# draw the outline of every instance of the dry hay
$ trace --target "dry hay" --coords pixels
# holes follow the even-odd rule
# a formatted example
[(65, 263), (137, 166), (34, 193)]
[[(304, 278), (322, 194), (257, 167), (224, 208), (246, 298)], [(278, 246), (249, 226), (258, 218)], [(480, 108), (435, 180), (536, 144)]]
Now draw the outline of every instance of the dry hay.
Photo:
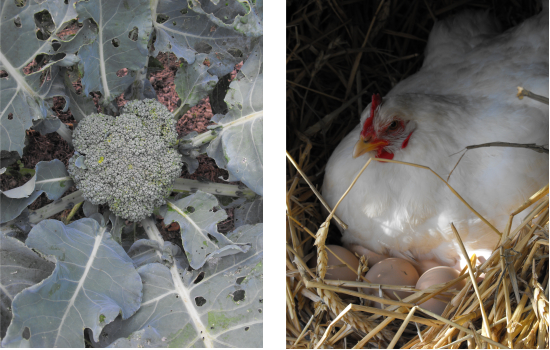
[[(495, 9), (493, 1), (388, 1), (336, 0), (300, 2), (288, 0), (287, 5), (287, 157), (287, 289), (287, 347), (364, 348), (548, 348), (548, 185), (533, 196), (530, 201), (511, 214), (510, 218), (524, 210), (530, 212), (525, 221), (510, 233), (510, 226), (502, 233), (501, 244), (482, 266), (466, 268), (456, 280), (421, 291), (408, 287), (401, 288), (416, 292), (401, 301), (379, 298), (364, 294), (361, 287), (370, 286), (364, 277), (367, 267), (363, 258), (359, 267), (358, 281), (323, 281), (306, 263), (311, 259), (318, 259), (320, 276), (326, 271), (325, 239), (337, 243), (339, 235), (335, 220), (327, 227), (315, 189), (320, 187), (324, 174), (324, 167), (332, 151), (344, 136), (358, 123), (360, 113), (370, 101), (370, 95), (375, 92), (385, 95), (396, 83), (417, 71), (422, 63), (422, 54), (434, 18), (441, 19), (466, 8), (491, 9), (506, 29), (541, 11), (534, 1), (501, 1)], [(456, 294), (442, 316), (435, 315), (417, 306), (444, 291)], [(368, 300), (382, 301), (386, 310), (364, 306)], [(466, 279), (466, 285), (461, 291), (452, 287), (461, 279)], [(484, 273), (483, 282), (472, 284), (472, 279)], [(320, 247), (318, 255), (314, 242)], [(434, 181), (445, 181), (434, 176)]]

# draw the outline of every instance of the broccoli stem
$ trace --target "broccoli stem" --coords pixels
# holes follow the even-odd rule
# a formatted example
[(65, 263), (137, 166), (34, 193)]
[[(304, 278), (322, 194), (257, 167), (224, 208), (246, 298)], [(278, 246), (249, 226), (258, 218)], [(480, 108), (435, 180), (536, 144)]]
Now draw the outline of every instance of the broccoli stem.
[(7, 234), (14, 231), (19, 233), (20, 229), (14, 223), (20, 220), (25, 224), (30, 224), (31, 227), (48, 218), (62, 211), (73, 207), (75, 203), (83, 202), (84, 200), (81, 191), (76, 191), (41, 208), (34, 211), (29, 211), (28, 216), (22, 214), (16, 218), (0, 225), (0, 234)]
[(43, 220), (48, 218), (62, 211), (73, 207), (75, 202), (76, 203), (85, 201), (80, 190), (78, 190), (66, 196), (43, 207), (34, 211), (30, 211), (28, 216), (30, 224), (36, 224)]
[(75, 204), (70, 212), (67, 217), (63, 220), (66, 226), (67, 225), (68, 225), (74, 216), (81, 206), (82, 206), (83, 202), (78, 202), (80, 203)]
[(199, 147), (211, 141), (216, 138), (217, 134), (213, 131), (209, 130), (209, 131), (203, 133), (196, 136), (191, 139), (192, 146), (195, 147)]
[[(211, 141), (216, 138), (219, 134), (211, 130), (204, 133), (200, 134), (196, 136), (191, 139), (191, 143), (193, 147), (199, 147)], [(226, 129), (241, 124), (242, 124), (254, 119), (263, 117), (263, 110), (258, 112), (251, 113), (251, 114), (222, 125), (220, 124), (218, 125)]]
[(223, 184), (211, 182), (206, 182), (181, 178), (177, 178), (174, 183), (172, 190), (174, 192), (194, 192), (198, 190), (216, 195), (235, 197), (245, 197), (251, 199), (255, 197), (255, 193), (243, 185), (239, 185)]
[[(160, 248), (162, 249), (164, 245), (164, 241), (158, 229), (154, 220), (150, 216), (140, 221), (149, 239), (157, 242), (160, 244)], [(161, 258), (162, 258), (162, 254), (161, 252), (157, 250), (157, 255)]]

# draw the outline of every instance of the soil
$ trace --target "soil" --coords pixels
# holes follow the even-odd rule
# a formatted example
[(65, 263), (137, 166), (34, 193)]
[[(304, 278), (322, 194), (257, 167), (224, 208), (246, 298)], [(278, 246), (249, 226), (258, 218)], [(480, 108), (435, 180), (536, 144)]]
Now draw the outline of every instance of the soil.
[[(49, 161), (57, 158), (67, 166), (69, 158), (73, 155), (73, 150), (56, 132), (45, 135), (33, 130), (27, 130), (28, 145), (24, 148), (24, 154), (20, 161), (20, 167), (33, 170), (39, 161)], [(149, 79), (157, 95), (158, 101), (162, 103), (172, 112), (180, 105), (180, 99), (175, 90), (174, 78), (180, 62), (173, 53), (160, 53), (156, 58), (163, 64), (164, 69), (151, 73)], [(177, 123), (177, 131), (180, 138), (193, 131), (201, 133), (206, 131), (208, 125), (215, 124), (210, 120), (213, 115), (209, 97), (206, 97), (182, 116)], [(189, 174), (185, 166), (182, 171), (181, 178), (200, 180), (206, 180), (219, 183), (228, 183), (222, 179), (228, 179), (228, 172), (217, 167), (214, 160), (201, 154), (198, 158), (199, 167), (193, 174)], [(3, 191), (20, 186), (27, 182), (31, 177), (30, 175), (22, 176), (15, 172), (5, 173), (1, 176), (0, 187)], [(181, 247), (181, 240), (177, 223), (165, 227), (161, 217), (157, 217), (157, 225), (164, 239), (176, 244)], [(73, 117), (70, 108), (65, 112), (62, 111), (65, 101), (60, 97), (55, 97), (53, 109), (61, 121), (67, 125), (70, 129), (74, 129), (77, 123)], [(234, 229), (233, 209), (225, 209), (229, 218), (218, 224), (218, 232), (227, 233)], [(29, 210), (35, 210), (52, 202), (43, 193), (34, 203), (29, 206)], [(76, 24), (63, 31), (63, 35), (75, 34), (78, 29)], [(121, 107), (128, 102), (123, 94), (116, 99), (117, 106)], [(25, 68), (27, 73), (34, 71), (39, 64), (33, 61)], [(52, 219), (62, 220), (68, 215), (69, 209), (52, 217)], [(242, 66), (242, 62), (235, 67), (235, 69), (228, 78), (234, 78)], [(79, 79), (73, 85), (77, 93), (81, 93), (82, 87)], [(99, 94), (91, 93), (97, 108), (101, 112), (101, 108), (98, 103)], [(77, 220), (84, 217), (81, 208), (72, 219)], [(72, 186), (64, 195), (76, 191), (76, 187)], [(128, 71), (120, 70), (117, 75), (125, 75)], [(240, 182), (230, 182), (235, 185)]]

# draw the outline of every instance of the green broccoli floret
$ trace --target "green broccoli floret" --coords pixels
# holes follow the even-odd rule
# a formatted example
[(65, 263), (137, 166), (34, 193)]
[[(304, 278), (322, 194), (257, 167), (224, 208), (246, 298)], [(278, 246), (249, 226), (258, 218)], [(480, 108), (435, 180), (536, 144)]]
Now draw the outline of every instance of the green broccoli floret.
[[(174, 180), (180, 175), (182, 165), (181, 156), (175, 147), (177, 143), (176, 122), (167, 108), (156, 100), (150, 99), (139, 101), (131, 101), (124, 107), (120, 116), (116, 117), (100, 114), (93, 114), (86, 117), (78, 124), (73, 133), (73, 144), (77, 153), (69, 161), (68, 172), (73, 178), (78, 189), (82, 191), (84, 198), (94, 204), (108, 204), (113, 213), (125, 219), (136, 221), (143, 219), (152, 213), (155, 208), (166, 203), (165, 199), (170, 193)], [(75, 163), (77, 159), (84, 156), (83, 166)]]

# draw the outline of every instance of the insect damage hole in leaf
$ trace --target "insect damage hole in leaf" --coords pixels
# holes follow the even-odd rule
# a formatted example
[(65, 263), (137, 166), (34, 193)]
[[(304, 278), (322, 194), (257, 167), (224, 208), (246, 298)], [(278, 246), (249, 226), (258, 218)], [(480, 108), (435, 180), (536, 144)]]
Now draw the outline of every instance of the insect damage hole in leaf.
[(51, 79), (51, 71), (49, 70), (43, 70), (40, 77), (40, 86), (42, 86), (46, 81), (50, 81)]
[(139, 31), (137, 27), (135, 25), (132, 30), (129, 32), (128, 37), (133, 41), (137, 41), (138, 39)]
[(120, 40), (117, 38), (113, 38), (111, 42), (113, 46), (118, 48), (120, 44)]
[(14, 23), (17, 28), (21, 28), (22, 24), (21, 25), (21, 20), (19, 16), (18, 16), (14, 19)]
[(18, 7), (24, 7), (26, 5), (27, 1), (28, 0), (14, 0), (15, 5)]
[(204, 272), (200, 272), (198, 276), (196, 278), (193, 283), (196, 284), (197, 284), (204, 278), (205, 274)]
[(156, 22), (160, 24), (162, 24), (166, 22), (169, 18), (169, 16), (162, 14), (158, 14), (157, 17)]
[(245, 331), (248, 331), (250, 328), (251, 327), (245, 327)]
[(42, 41), (46, 41), (48, 38), (43, 35), (43, 33), (39, 30), (36, 31), (36, 36), (38, 40)]
[(127, 75), (128, 74), (128, 70), (127, 68), (123, 68), (119, 70), (116, 73), (117, 77), (123, 77)]
[(191, 206), (188, 206), (186, 209), (187, 212), (191, 213), (195, 212), (195, 208)]
[(13, 113), (9, 113), (8, 116), (8, 120), (12, 120), (13, 118)]
[(195, 297), (195, 301), (196, 305), (200, 307), (204, 305), (206, 303), (206, 299), (200, 296), (199, 297)]
[(0, 70), (0, 78), (5, 78), (9, 77), (9, 74), (4, 70)]
[(34, 14), (34, 19), (37, 31), (36, 35), (39, 40), (47, 40), (50, 36), (50, 32), (55, 26), (51, 15), (48, 10), (44, 10)]
[(237, 277), (236, 284), (240, 285), (246, 278), (247, 277), (239, 277), (238, 279)]
[(244, 300), (245, 296), (245, 291), (243, 290), (238, 290), (231, 294), (229, 294), (233, 297), (233, 301), (235, 302), (238, 302)]
[(26, 340), (29, 340), (31, 335), (29, 327), (25, 327), (22, 333), (22, 337)]
[(240, 49), (236, 48), (231, 48), (227, 50), (233, 57), (238, 58), (243, 57), (243, 53)]

